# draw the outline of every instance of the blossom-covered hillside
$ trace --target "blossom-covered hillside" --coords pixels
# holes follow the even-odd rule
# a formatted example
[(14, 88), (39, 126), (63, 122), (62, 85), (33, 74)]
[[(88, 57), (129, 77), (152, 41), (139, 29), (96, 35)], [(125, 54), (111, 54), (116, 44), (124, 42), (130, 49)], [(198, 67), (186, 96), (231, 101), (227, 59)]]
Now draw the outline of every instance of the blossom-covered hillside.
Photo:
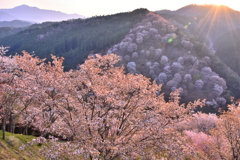
[(190, 38), (182, 32), (176, 27), (172, 25), (166, 20), (160, 16), (150, 12), (145, 18), (132, 29), (130, 31), (121, 42), (115, 45), (108, 50), (108, 54), (114, 53), (122, 57), (121, 63), (125, 65), (128, 72), (135, 74), (142, 74), (157, 81), (157, 83), (163, 85), (163, 90), (166, 94), (179, 88), (183, 101), (191, 101), (199, 98), (208, 100), (207, 104), (216, 108), (220, 106), (225, 105), (226, 101), (222, 96), (227, 87), (225, 80), (212, 70), (211, 66), (212, 60), (211, 58), (214, 52), (210, 50), (206, 51), (199, 51), (197, 41)]

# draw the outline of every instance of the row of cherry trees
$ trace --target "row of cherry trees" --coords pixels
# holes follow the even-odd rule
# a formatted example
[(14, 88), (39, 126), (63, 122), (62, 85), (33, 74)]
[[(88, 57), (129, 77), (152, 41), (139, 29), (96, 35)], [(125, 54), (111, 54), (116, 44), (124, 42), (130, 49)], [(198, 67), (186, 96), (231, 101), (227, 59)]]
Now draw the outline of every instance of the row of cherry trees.
[(195, 159), (196, 157), (199, 159), (226, 160), (236, 160), (240, 159), (240, 139), (239, 135), (240, 127), (240, 120), (239, 116), (240, 112), (239, 102), (234, 104), (229, 105), (229, 112), (223, 112), (221, 116), (217, 117), (216, 115), (210, 114), (209, 115), (201, 113), (196, 114), (192, 117), (184, 122), (179, 126), (182, 126), (184, 130), (185, 135), (189, 138), (188, 145), (191, 145), (193, 154), (196, 155), (190, 158)]
[[(53, 138), (49, 141), (42, 137), (38, 138), (32, 143), (40, 143), (45, 142), (49, 144), (41, 148), (41, 152), (48, 158), (62, 159), (66, 158), (73, 159), (113, 159), (117, 158), (124, 159), (146, 158), (157, 159), (161, 157), (172, 159), (187, 157), (193, 158), (230, 159), (239, 159), (238, 129), (236, 124), (239, 120), (237, 114), (239, 109), (232, 105), (232, 112), (228, 112), (219, 118), (214, 115), (198, 114), (191, 115), (195, 107), (205, 104), (199, 101), (185, 105), (179, 105), (179, 96), (178, 92), (173, 92), (169, 101), (165, 102), (163, 94), (157, 94), (161, 90), (160, 86), (141, 75), (126, 74), (123, 67), (117, 67), (113, 65), (119, 61), (119, 57), (112, 54), (101, 57), (97, 55), (88, 59), (84, 64), (80, 66), (80, 70), (64, 72), (62, 64), (63, 59), (52, 56), (53, 61), (46, 63), (44, 59), (40, 59), (23, 52), (23, 56), (15, 56), (11, 58), (3, 56), (5, 49), (1, 48), (1, 73), (0, 97), (2, 130), (4, 134), (6, 125), (10, 126), (12, 132), (14, 132), (14, 125), (20, 125), (26, 127), (30, 127), (40, 132), (42, 136)], [(67, 140), (59, 143), (55, 137)]]
[[(67, 140), (69, 143), (58, 144), (53, 143), (47, 149), (43, 147), (44, 153), (48, 158), (59, 158), (63, 152), (71, 157), (78, 156), (92, 159), (96, 158), (113, 159), (117, 157), (125, 158), (137, 156), (146, 157), (152, 157), (158, 152), (175, 157), (182, 154), (180, 134), (174, 127), (178, 122), (183, 121), (194, 108), (197, 105), (202, 105), (202, 102), (191, 103), (187, 106), (178, 104), (179, 102), (178, 93), (173, 93), (169, 102), (165, 102), (163, 95), (155, 94), (160, 91), (160, 87), (156, 83), (152, 83), (149, 79), (141, 75), (125, 74), (123, 67), (114, 67), (114, 64), (118, 62), (119, 58), (115, 55), (100, 56), (92, 57), (80, 66), (80, 70), (74, 71), (64, 72), (62, 64), (63, 59), (52, 56), (53, 61), (48, 63), (44, 63), (44, 59), (35, 58), (23, 51), (23, 56), (15, 56), (12, 58), (1, 56), (1, 110), (2, 130), (4, 133), (6, 124), (12, 127), (11, 131), (14, 132), (14, 124), (30, 127), (41, 132), (42, 136), (51, 135)], [(62, 150), (65, 145), (72, 145), (68, 149)]]

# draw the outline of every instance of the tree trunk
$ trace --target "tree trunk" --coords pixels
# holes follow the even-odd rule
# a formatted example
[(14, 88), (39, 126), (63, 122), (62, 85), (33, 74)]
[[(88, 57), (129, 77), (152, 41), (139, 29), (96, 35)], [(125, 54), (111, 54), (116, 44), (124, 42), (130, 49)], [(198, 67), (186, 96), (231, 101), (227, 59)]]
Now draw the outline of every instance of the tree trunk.
[(6, 115), (4, 115), (2, 121), (2, 138), (4, 141), (6, 137), (5, 133), (6, 135), (5, 131), (6, 133)]
[(9, 124), (9, 131), (12, 133), (14, 133), (14, 127), (15, 129), (14, 125), (15, 125), (14, 121), (14, 117), (12, 113), (10, 113)]
[(28, 135), (28, 122), (25, 127), (25, 129), (24, 134), (27, 135)]

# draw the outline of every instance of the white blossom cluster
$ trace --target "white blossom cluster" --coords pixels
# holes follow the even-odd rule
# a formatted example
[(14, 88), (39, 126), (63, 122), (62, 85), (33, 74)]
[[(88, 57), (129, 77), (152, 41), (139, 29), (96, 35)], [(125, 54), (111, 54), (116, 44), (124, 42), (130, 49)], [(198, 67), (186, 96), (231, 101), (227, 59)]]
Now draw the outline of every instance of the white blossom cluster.
[(134, 62), (129, 62), (127, 65), (128, 72), (131, 73), (135, 73), (136, 71), (136, 63)]
[[(163, 88), (173, 91), (177, 89), (181, 90), (181, 94), (186, 97), (190, 94), (194, 95), (198, 93), (210, 101), (213, 99), (217, 101), (217, 104), (225, 104), (224, 99), (222, 95), (227, 88), (226, 81), (213, 71), (212, 72), (211, 65), (212, 61), (210, 57), (206, 55), (200, 58), (196, 52), (193, 44), (186, 35), (179, 35), (176, 31), (176, 27), (175, 27), (165, 20), (155, 15), (148, 15), (144, 20), (134, 27), (124, 39), (118, 44), (109, 49), (110, 50), (123, 57), (123, 62), (126, 66), (128, 73), (140, 73), (149, 77), (156, 81), (159, 84), (167, 86)], [(181, 50), (173, 46), (173, 42), (179, 46), (181, 46)]]
[(182, 39), (181, 43), (185, 48), (191, 50), (193, 48), (194, 44), (189, 41), (183, 40)]

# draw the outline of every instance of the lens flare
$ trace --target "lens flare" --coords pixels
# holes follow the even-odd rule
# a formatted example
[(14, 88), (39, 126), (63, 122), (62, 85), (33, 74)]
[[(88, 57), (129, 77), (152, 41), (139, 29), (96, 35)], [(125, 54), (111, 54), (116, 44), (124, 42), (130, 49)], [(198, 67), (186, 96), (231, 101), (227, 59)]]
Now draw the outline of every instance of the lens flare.
[(169, 41), (168, 42), (170, 43), (174, 40), (171, 38), (167, 40)]

